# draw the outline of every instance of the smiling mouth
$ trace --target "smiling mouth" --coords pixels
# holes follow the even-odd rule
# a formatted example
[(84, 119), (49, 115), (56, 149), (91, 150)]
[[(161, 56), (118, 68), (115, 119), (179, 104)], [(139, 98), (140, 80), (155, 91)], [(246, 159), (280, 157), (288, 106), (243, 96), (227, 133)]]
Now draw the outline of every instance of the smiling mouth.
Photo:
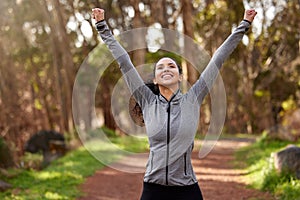
[(164, 79), (165, 78), (172, 78), (174, 76), (171, 74), (165, 74), (160, 77), (162, 78)]

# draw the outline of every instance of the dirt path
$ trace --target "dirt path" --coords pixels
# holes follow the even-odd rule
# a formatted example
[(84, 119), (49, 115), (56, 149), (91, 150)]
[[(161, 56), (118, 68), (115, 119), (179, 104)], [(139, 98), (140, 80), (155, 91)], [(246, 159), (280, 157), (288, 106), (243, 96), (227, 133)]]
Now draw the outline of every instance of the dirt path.
[[(234, 151), (239, 148), (248, 144), (249, 144), (249, 140), (219, 140), (217, 144), (209, 155), (200, 160), (197, 156), (198, 152), (193, 152), (192, 161), (197, 178), (205, 200), (244, 200), (248, 199), (255, 200), (269, 200), (274, 199), (270, 194), (247, 188), (243, 181), (243, 174), (246, 173), (242, 170), (234, 169), (232, 165)], [(93, 176), (89, 177), (85, 183), (79, 188), (87, 195), (78, 199), (79, 200), (138, 200), (142, 190), (143, 173), (129, 173), (118, 171), (108, 167), (96, 172)], [(140, 171), (141, 167), (145, 165), (147, 158), (146, 156), (139, 158), (132, 158), (134, 163), (137, 167), (137, 171)], [(199, 150), (199, 147), (194, 149)]]

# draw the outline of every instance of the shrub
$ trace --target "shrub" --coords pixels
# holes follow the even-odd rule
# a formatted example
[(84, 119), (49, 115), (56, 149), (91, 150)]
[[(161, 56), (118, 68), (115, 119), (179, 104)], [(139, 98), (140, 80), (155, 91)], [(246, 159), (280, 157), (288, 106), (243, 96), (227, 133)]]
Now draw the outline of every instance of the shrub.
[(285, 173), (280, 174), (275, 170), (272, 155), (271, 157), (272, 152), (276, 152), (279, 151), (289, 143), (287, 141), (271, 140), (264, 135), (251, 145), (241, 149), (236, 155), (237, 161), (243, 163), (243, 167), (247, 169), (248, 173), (247, 178), (247, 182), (253, 187), (262, 190), (266, 190), (272, 192), (278, 199), (285, 200), (299, 200), (300, 194), (300, 180), (295, 179), (291, 174)]

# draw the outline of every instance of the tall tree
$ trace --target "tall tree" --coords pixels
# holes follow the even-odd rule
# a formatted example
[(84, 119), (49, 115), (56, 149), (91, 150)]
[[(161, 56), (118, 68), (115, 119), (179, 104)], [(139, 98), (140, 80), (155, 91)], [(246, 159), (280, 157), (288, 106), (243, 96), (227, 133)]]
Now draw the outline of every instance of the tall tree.
[[(194, 28), (193, 30), (194, 24), (193, 17), (194, 9), (191, 1), (187, 0), (181, 0), (182, 7), (182, 11), (183, 29), (183, 33), (187, 36), (192, 39), (194, 39)], [(188, 62), (186, 62), (187, 71), (187, 75), (189, 83), (191, 84), (195, 83), (198, 78), (199, 74), (197, 70)], [(193, 50), (188, 43), (185, 37), (184, 47), (184, 51), (189, 54), (193, 54)]]

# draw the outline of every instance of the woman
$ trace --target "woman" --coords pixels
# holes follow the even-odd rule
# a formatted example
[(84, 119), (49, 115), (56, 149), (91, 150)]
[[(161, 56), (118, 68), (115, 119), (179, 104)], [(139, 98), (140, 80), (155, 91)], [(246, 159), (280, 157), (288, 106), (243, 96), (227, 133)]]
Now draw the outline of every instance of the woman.
[(199, 185), (191, 164), (191, 154), (194, 143), (194, 138), (197, 128), (199, 117), (199, 112), (202, 101), (211, 87), (217, 75), (220, 68), (225, 60), (237, 46), (245, 33), (249, 28), (256, 14), (255, 10), (246, 10), (243, 21), (218, 49), (214, 54), (208, 65), (201, 75), (198, 81), (191, 87), (187, 93), (182, 94), (179, 89), (179, 84), (183, 79), (180, 68), (173, 59), (165, 57), (160, 59), (155, 65), (153, 82), (159, 87), (159, 94), (154, 93), (146, 86), (133, 65), (127, 53), (114, 38), (106, 23), (104, 16), (104, 10), (98, 8), (92, 9), (92, 15), (96, 22), (96, 27), (101, 37), (108, 47), (114, 57), (118, 62), (124, 78), (131, 92), (141, 108), (148, 137), (150, 146), (150, 153), (144, 178), (144, 185), (141, 200), (199, 200), (203, 199)]

